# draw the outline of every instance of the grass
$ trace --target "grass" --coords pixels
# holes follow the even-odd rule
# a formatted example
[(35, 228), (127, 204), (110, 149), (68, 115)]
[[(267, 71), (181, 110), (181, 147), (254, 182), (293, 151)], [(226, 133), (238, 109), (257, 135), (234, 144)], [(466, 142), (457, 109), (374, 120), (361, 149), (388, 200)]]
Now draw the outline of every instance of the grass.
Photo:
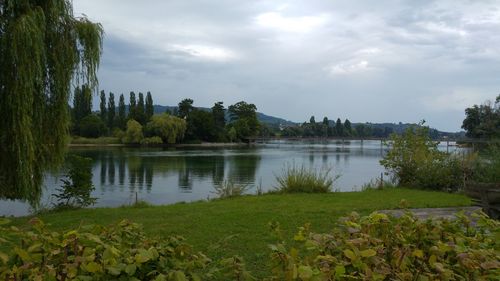
[(283, 170), (283, 174), (275, 176), (278, 183), (276, 190), (281, 193), (327, 193), (332, 191), (333, 182), (339, 177), (332, 177), (330, 174), (332, 169), (321, 170), (317, 170), (311, 167), (309, 169), (304, 166), (287, 165)]
[[(260, 196), (246, 196), (216, 201), (156, 206), (84, 209), (44, 214), (38, 216), (56, 230), (66, 230), (77, 227), (82, 223), (95, 223), (107, 225), (124, 219), (128, 219), (142, 224), (147, 234), (153, 237), (166, 237), (173, 234), (183, 235), (194, 248), (207, 254), (211, 257), (229, 257), (233, 255), (240, 255), (245, 259), (248, 269), (257, 274), (267, 269), (269, 251), (267, 245), (275, 242), (269, 231), (268, 222), (277, 221), (288, 238), (292, 238), (298, 227), (308, 222), (312, 224), (312, 230), (316, 232), (327, 232), (333, 228), (338, 218), (355, 211), (361, 214), (367, 214), (375, 210), (397, 208), (401, 199), (406, 199), (410, 208), (460, 206), (470, 205), (470, 201), (465, 195), (406, 189), (385, 189), (359, 192), (316, 194), (272, 194)], [(12, 219), (14, 224), (21, 227), (26, 226), (30, 217)]]

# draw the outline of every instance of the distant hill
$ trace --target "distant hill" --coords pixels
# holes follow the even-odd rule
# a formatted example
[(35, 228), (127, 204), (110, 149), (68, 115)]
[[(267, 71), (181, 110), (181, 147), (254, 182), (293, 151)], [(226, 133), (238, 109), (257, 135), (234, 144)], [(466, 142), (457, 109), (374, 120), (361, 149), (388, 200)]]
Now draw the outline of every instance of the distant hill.
[[(271, 125), (276, 125), (291, 126), (296, 125), (296, 123), (280, 118), (264, 114), (264, 113), (257, 112), (257, 117), (260, 122)], [(177, 109), (177, 106), (172, 106), (154, 105), (154, 113), (163, 113), (167, 111), (172, 112)], [(197, 107), (198, 109), (207, 111), (211, 110), (209, 108), (199, 107)], [(227, 115), (226, 118), (228, 118)]]

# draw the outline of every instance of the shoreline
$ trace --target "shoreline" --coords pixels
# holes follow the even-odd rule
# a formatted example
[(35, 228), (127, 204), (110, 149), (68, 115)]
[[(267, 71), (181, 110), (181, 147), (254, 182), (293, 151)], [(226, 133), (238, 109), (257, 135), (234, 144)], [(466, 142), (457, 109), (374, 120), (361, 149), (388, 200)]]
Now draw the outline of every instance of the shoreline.
[(143, 145), (121, 144), (108, 144), (104, 143), (100, 144), (99, 143), (93, 144), (84, 144), (72, 143), (68, 144), (68, 147), (116, 147), (139, 148), (155, 148), (159, 147), (164, 148), (187, 148), (198, 147), (203, 148), (226, 147), (240, 147), (251, 146), (255, 144), (241, 143), (217, 143), (201, 142), (203, 143), (187, 144), (170, 144), (148, 145)]

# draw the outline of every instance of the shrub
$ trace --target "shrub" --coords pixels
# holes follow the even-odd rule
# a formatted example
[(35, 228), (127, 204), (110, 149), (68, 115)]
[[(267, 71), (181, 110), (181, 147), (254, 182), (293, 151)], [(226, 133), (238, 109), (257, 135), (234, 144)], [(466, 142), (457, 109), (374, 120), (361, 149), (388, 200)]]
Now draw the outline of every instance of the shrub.
[(480, 153), (480, 157), (476, 160), (473, 166), (472, 170), (471, 181), (490, 183), (496, 183), (500, 182), (500, 145), (496, 144), (497, 145), (492, 145)]
[(48, 231), (41, 220), (33, 219), (31, 223), (33, 228), (29, 231), (23, 231), (14, 227), (7, 229), (0, 227), (0, 237), (11, 251), (7, 254), (0, 252), (0, 280), (208, 280), (212, 275), (201, 272), (211, 261), (203, 254), (194, 252), (190, 246), (185, 243), (182, 237), (173, 236), (161, 241), (146, 239), (144, 233), (138, 225), (127, 221), (123, 221), (109, 228), (98, 226), (83, 226), (78, 229), (63, 233)]
[(132, 119), (127, 122), (127, 127), (124, 138), (123, 139), (123, 143), (130, 144), (140, 144), (143, 138), (143, 136), (142, 127), (140, 123)]
[(141, 141), (141, 144), (146, 145), (156, 145), (163, 144), (163, 142), (161, 138), (157, 136), (153, 136), (155, 137), (145, 138)]
[(92, 183), (92, 159), (71, 154), (67, 156), (67, 171), (66, 178), (61, 180), (63, 184), (61, 188), (55, 189), (60, 193), (52, 195), (57, 198), (56, 208), (80, 208), (95, 204), (96, 198), (91, 197), (91, 192), (95, 189)]
[[(500, 257), (498, 251), (500, 244), (498, 237), (500, 233), (500, 223), (489, 219), (483, 215), (479, 215), (475, 224), (461, 214), (453, 221), (440, 219), (419, 220), (408, 213), (398, 219), (381, 213), (376, 213), (360, 218), (355, 212), (349, 217), (341, 219), (333, 232), (321, 234), (311, 233), (309, 224), (300, 228), (294, 239), (293, 247), (281, 242), (270, 246), (272, 251), (273, 273), (274, 280), (497, 280), (500, 275)], [(278, 237), (282, 237), (278, 224), (274, 223), (271, 227)]]
[(439, 190), (456, 190), (463, 187), (463, 170), (461, 161), (455, 156), (438, 150), (437, 145), (430, 137), (427, 127), (420, 126), (408, 128), (402, 135), (393, 134), (391, 137), (391, 148), (385, 156), (380, 162), (393, 177), (394, 181), (401, 186)]
[(85, 117), (81, 120), (79, 125), (80, 131), (80, 135), (84, 137), (95, 138), (96, 138), (106, 133), (107, 128), (106, 127), (106, 126), (99, 116), (95, 115), (96, 114), (92, 114)]
[(145, 129), (146, 135), (151, 137), (154, 136), (160, 137), (164, 143), (173, 144), (182, 140), (184, 136), (186, 129), (186, 121), (180, 118), (166, 114), (152, 116), (151, 121), (146, 125)]
[(305, 166), (297, 167), (294, 165), (287, 165), (283, 170), (282, 174), (275, 177), (279, 186), (275, 187), (277, 191), (283, 193), (327, 193), (332, 191), (333, 183), (339, 176), (331, 177), (331, 169), (316, 170), (313, 168), (306, 169)]
[(250, 188), (246, 185), (241, 185), (233, 183), (232, 181), (225, 180), (219, 185), (214, 186), (215, 191), (213, 192), (220, 198), (228, 198), (237, 197), (243, 195)]

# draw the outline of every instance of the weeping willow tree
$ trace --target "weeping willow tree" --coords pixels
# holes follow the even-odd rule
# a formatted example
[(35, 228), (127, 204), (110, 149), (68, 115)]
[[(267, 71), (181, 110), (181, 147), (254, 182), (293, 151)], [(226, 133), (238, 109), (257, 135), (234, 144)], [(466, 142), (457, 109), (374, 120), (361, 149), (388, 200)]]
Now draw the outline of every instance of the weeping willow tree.
[(86, 17), (74, 17), (71, 0), (0, 0), (0, 183), (0, 198), (29, 200), (33, 204), (40, 198), (43, 173), (46, 169), (54, 167), (62, 162), (66, 145), (68, 140), (69, 122), (68, 101), (71, 88), (80, 83), (84, 83), (95, 89), (97, 82), (96, 72), (98, 67), (102, 50), (103, 29), (100, 24), (91, 23)]

